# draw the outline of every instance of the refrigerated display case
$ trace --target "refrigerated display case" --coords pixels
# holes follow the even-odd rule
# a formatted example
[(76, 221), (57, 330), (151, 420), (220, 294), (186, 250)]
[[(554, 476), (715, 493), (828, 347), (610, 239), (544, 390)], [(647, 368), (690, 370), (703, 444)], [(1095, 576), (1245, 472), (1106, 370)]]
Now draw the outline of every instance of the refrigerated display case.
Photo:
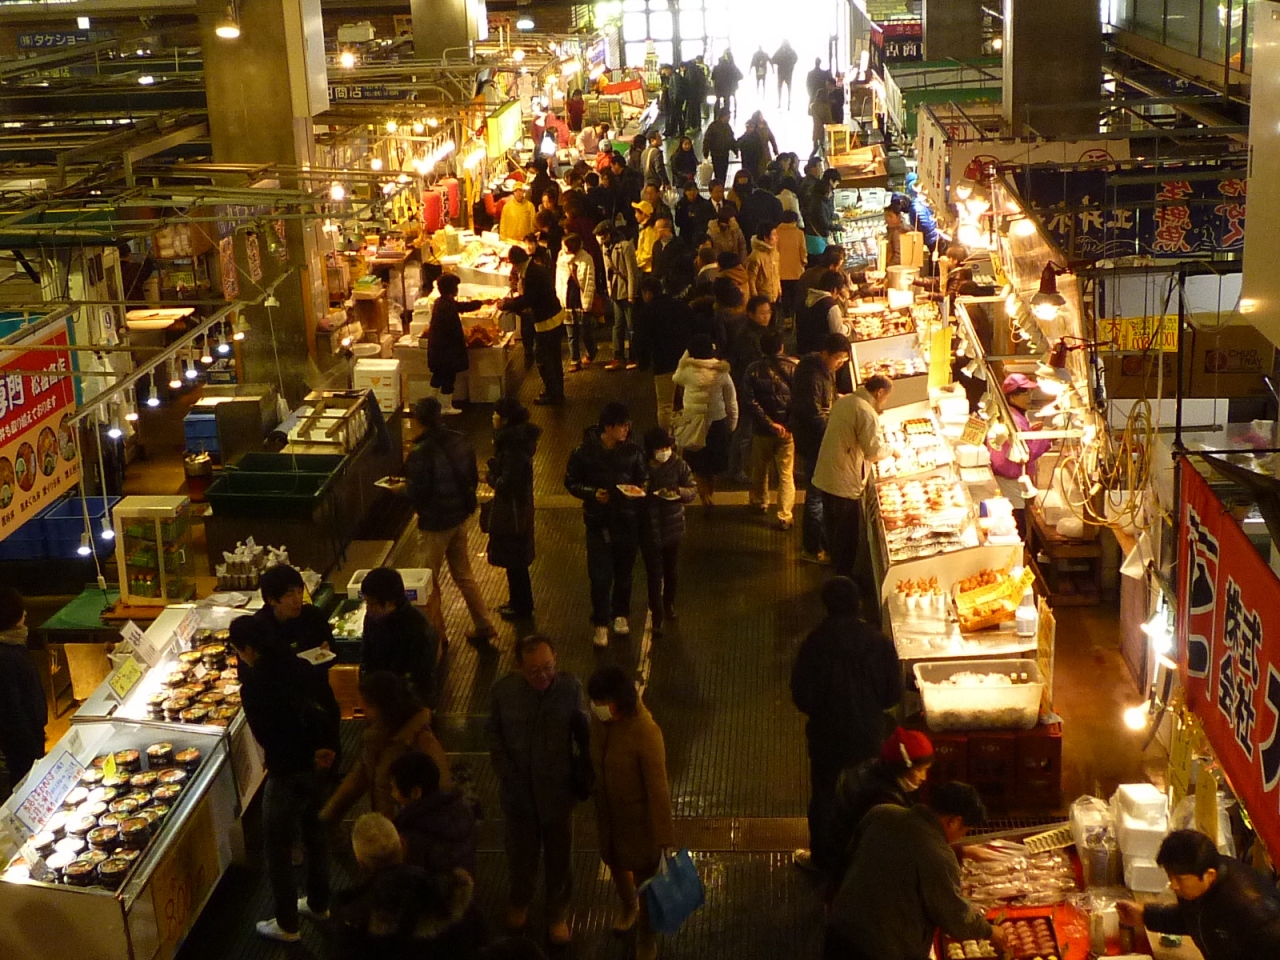
[[(147, 630), (138, 645), (144, 673), (122, 698), (113, 689), (110, 678), (99, 686), (72, 718), (73, 724), (123, 720), (155, 726), (166, 731), (174, 729), (196, 729), (225, 730), (240, 808), (247, 806), (257, 792), (265, 776), (263, 751), (250, 731), (235, 693), (226, 694), (235, 684), (201, 690), (180, 713), (163, 713), (164, 706), (191, 684), (200, 685), (212, 675), (213, 661), (197, 655), (211, 645), (226, 644), (226, 632), (232, 619), (252, 613), (249, 609), (183, 604), (165, 608)], [(174, 686), (179, 675), (185, 683)], [(220, 671), (220, 679), (227, 677), (227, 671)], [(203, 698), (206, 711), (200, 714)]]
[[(0, 916), (0, 956), (36, 960), (171, 960), (233, 858), (231, 838), (236, 816), (236, 794), (224, 737), (217, 731), (196, 727), (159, 729), (152, 725), (117, 720), (73, 725), (0, 809)], [(154, 773), (158, 783), (144, 804), (98, 814), (104, 793), (91, 800), (86, 794), (122, 777), (134, 764), (142, 775)], [(169, 804), (154, 798), (161, 785), (179, 788)], [(105, 773), (100, 759), (109, 756), (122, 760), (116, 771)], [(127, 816), (138, 811), (151, 811), (150, 816)]]
[(188, 498), (176, 496), (129, 496), (119, 502), (113, 512), (121, 600), (125, 605), (148, 606), (164, 606), (193, 599), (195, 592), (194, 556), (190, 546), (190, 506)]

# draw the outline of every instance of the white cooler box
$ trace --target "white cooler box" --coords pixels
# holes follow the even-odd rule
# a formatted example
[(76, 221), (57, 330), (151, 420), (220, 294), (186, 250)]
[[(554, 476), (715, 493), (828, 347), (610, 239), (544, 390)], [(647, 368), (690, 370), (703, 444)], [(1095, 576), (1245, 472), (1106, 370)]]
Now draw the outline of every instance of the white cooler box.
[(401, 401), (400, 361), (396, 359), (360, 359), (355, 362), (353, 369), (353, 388), (358, 390), (371, 389), (376, 397), (380, 407), (384, 413), (394, 413), (400, 409)]
[[(404, 582), (406, 594), (411, 603), (420, 606), (425, 606), (429, 598), (432, 581), (431, 571), (426, 568), (397, 568)], [(348, 584), (348, 598), (355, 600), (360, 599), (360, 585), (370, 570), (362, 569), (355, 572)]]

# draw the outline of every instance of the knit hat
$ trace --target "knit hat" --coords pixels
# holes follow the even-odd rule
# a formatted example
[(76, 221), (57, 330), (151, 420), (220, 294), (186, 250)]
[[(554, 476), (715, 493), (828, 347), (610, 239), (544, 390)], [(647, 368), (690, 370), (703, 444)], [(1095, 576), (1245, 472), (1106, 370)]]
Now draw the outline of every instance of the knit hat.
[(933, 746), (927, 735), (922, 732), (898, 727), (882, 744), (880, 755), (883, 762), (896, 766), (909, 767), (932, 758), (934, 754)]

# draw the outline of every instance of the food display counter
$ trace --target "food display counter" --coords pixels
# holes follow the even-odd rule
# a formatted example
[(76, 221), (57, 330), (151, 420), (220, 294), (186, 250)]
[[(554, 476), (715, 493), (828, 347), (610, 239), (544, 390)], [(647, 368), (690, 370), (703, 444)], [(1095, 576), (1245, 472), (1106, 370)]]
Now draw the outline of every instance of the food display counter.
[(167, 730), (208, 727), (225, 730), (240, 808), (249, 804), (265, 778), (264, 754), (248, 727), (239, 700), (239, 684), (235, 666), (229, 665), (227, 641), (229, 623), (235, 618), (253, 613), (250, 609), (183, 604), (166, 608), (137, 643), (142, 673), (122, 697), (116, 672), (91, 695), (72, 718), (72, 724), (119, 720), (158, 726)]
[(236, 790), (225, 738), (219, 730), (201, 726), (161, 725), (115, 720), (74, 724), (0, 809), (0, 912), (7, 918), (0, 926), (0, 956), (33, 960), (167, 960), (175, 955), (232, 859), (232, 838), (237, 812)]
[(470, 231), (459, 231), (455, 234), (459, 248), (457, 253), (447, 252), (439, 258), (440, 264), (447, 270), (457, 274), (463, 283), (494, 287), (509, 288), (512, 264), (505, 258), (513, 242), (501, 240), (496, 232), (487, 232), (476, 234)]

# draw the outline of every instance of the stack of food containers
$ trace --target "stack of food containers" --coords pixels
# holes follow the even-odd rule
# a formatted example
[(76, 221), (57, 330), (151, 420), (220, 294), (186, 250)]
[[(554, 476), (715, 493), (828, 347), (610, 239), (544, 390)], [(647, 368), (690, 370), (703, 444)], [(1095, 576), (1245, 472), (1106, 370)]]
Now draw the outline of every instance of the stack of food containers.
[(1155, 862), (1161, 843), (1168, 832), (1168, 808), (1166, 795), (1151, 783), (1120, 785), (1112, 801), (1119, 846), (1123, 856), (1125, 884), (1132, 890), (1151, 893), (1163, 891), (1167, 883), (1166, 873)]

